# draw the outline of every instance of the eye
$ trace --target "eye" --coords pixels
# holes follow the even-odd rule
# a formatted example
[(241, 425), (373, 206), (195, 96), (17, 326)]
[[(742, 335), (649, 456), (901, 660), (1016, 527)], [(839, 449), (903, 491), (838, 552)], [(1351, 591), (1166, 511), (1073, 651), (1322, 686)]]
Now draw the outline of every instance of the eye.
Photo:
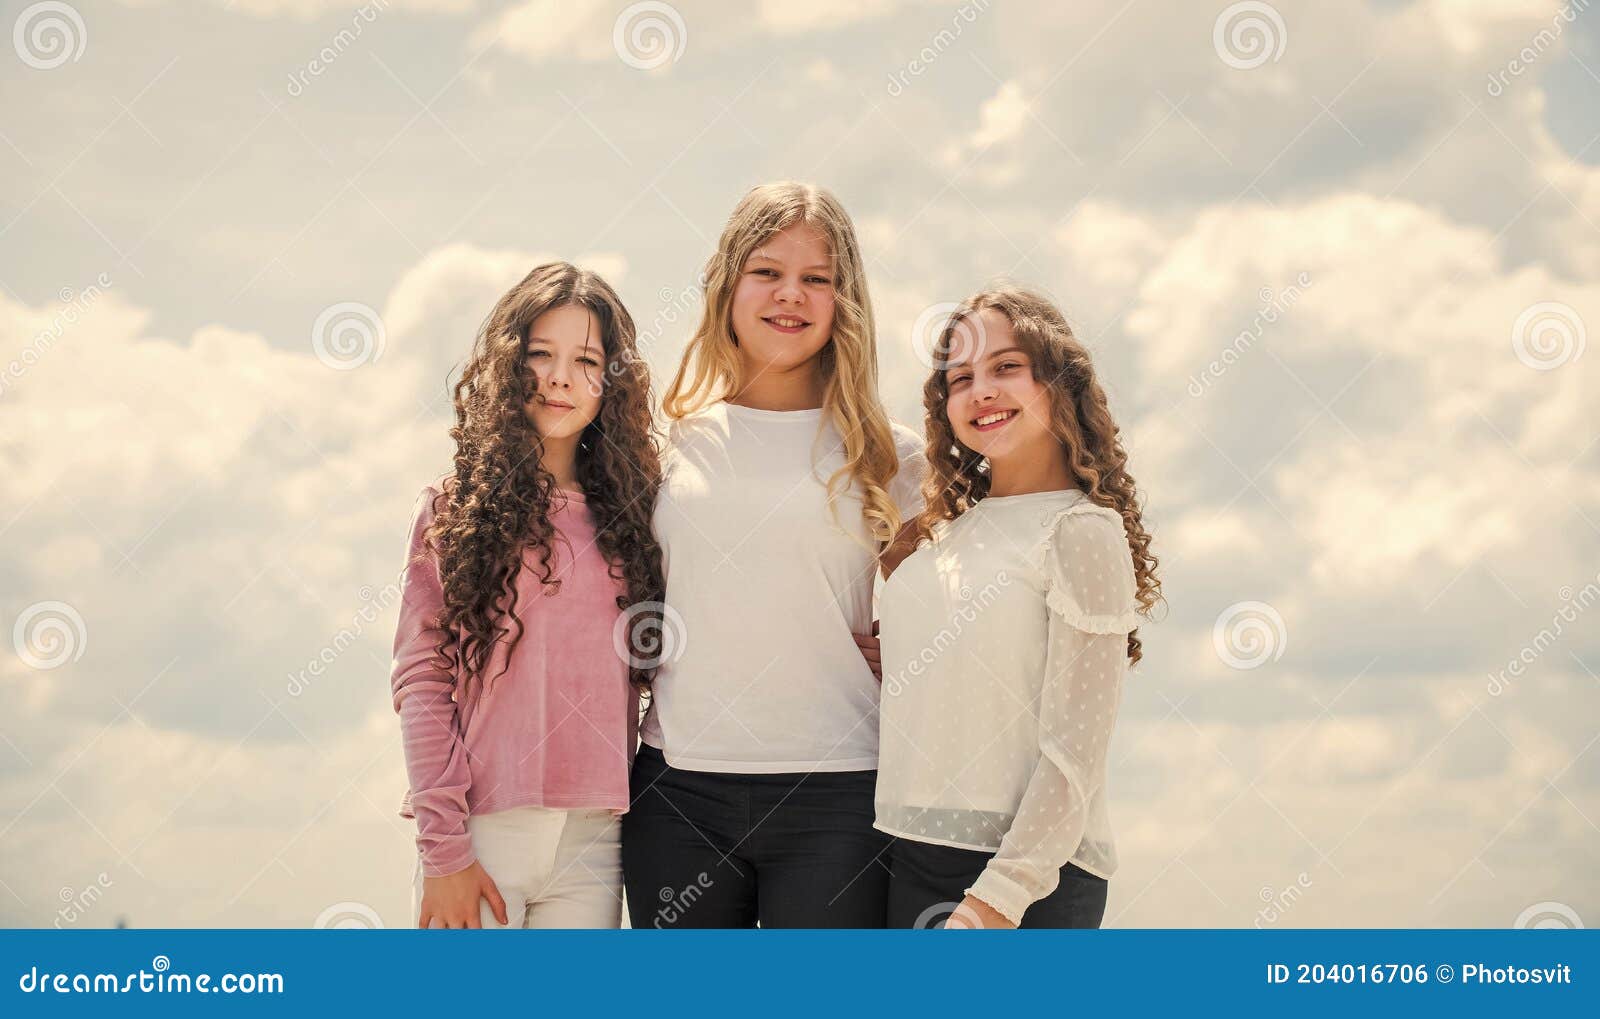
[(771, 278), (777, 278), (778, 274), (776, 270), (764, 267), (753, 270), (753, 274), (767, 276)]
[(999, 366), (998, 370), (1003, 371), (1023, 367), (1019, 363), (1012, 361), (1008, 361)]
[(549, 356), (549, 352), (542, 349), (535, 349), (528, 353), (527, 358), (530, 360), (540, 357), (545, 357)]
[(819, 285), (831, 285), (831, 281), (828, 277), (814, 275), (807, 278), (808, 282)]
[(591, 357), (586, 356), (579, 359), (580, 363), (593, 367), (599, 367), (599, 362)]
[(970, 381), (971, 376), (967, 374), (961, 374), (956, 376), (949, 378), (947, 383), (949, 387), (953, 388), (956, 386)]

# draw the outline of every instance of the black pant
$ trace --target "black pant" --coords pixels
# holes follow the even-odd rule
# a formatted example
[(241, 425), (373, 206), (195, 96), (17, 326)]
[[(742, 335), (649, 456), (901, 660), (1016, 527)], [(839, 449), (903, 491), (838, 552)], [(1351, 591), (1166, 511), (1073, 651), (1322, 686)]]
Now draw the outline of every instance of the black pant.
[[(964, 889), (971, 886), (995, 854), (896, 838), (890, 853), (892, 875), (889, 886), (888, 926), (892, 928), (925, 928), (942, 926), (964, 897)], [(1108, 892), (1108, 881), (1069, 863), (1062, 868), (1058, 888), (1048, 896), (1033, 903), (1025, 912), (1020, 926), (1025, 929), (1064, 928), (1098, 928), (1103, 918)]]
[(884, 927), (889, 874), (887, 852), (891, 838), (873, 828), (876, 771), (763, 774), (731, 774), (690, 771), (669, 767), (659, 749), (642, 745), (631, 774), (631, 807), (622, 819), (622, 857), (630, 925), (635, 928), (837, 928)]

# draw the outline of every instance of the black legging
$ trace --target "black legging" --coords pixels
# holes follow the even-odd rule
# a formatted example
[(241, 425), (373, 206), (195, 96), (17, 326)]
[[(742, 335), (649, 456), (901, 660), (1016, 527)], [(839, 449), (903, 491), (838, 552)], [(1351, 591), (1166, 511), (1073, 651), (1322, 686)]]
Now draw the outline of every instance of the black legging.
[(634, 928), (840, 928), (884, 927), (886, 912), (889, 837), (873, 828), (876, 771), (763, 774), (731, 774), (690, 771), (669, 767), (658, 749), (642, 745), (631, 775), (631, 806), (622, 823), (622, 857), (630, 924)]
[[(888, 926), (892, 928), (926, 928), (942, 926), (964, 897), (964, 890), (975, 882), (994, 853), (930, 844), (898, 837), (889, 854), (892, 873), (888, 901)], [(1021, 928), (1098, 928), (1103, 918), (1108, 892), (1108, 881), (1069, 863), (1061, 869), (1060, 884), (1052, 894), (1033, 903), (1023, 915)]]

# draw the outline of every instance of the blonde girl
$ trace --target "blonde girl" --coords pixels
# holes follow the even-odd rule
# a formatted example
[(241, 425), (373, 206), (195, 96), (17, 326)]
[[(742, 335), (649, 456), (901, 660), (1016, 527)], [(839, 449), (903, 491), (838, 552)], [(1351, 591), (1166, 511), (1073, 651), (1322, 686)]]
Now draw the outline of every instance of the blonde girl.
[(784, 181), (754, 188), (738, 203), (706, 268), (704, 312), (663, 403), (671, 424), (664, 460), (665, 479), (654, 519), (666, 563), (666, 633), (633, 779), (633, 807), (624, 822), (623, 847), (630, 918), (634, 927), (881, 927), (884, 921), (887, 838), (872, 828), (872, 799), (877, 761), (877, 640), (870, 634), (878, 552), (920, 506), (921, 438), (888, 419), (878, 397), (875, 326), (854, 226), (835, 197), (812, 185)]

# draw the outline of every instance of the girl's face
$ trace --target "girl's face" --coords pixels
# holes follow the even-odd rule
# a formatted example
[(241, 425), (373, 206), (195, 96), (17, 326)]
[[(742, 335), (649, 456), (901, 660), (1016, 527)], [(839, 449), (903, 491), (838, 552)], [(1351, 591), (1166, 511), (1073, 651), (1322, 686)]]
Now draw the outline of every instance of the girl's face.
[(731, 317), (748, 380), (761, 373), (790, 371), (812, 359), (830, 339), (833, 321), (835, 273), (827, 240), (819, 230), (801, 222), (783, 229), (751, 252), (742, 268), (733, 295)]
[(539, 315), (530, 326), (525, 361), (535, 380), (534, 395), (525, 406), (525, 414), (536, 431), (546, 439), (562, 439), (578, 435), (599, 413), (605, 362), (598, 319), (588, 307), (574, 304), (552, 308)]
[(956, 439), (992, 462), (1059, 455), (1060, 442), (1050, 429), (1051, 395), (1047, 386), (1034, 378), (1031, 359), (1016, 340), (1010, 321), (1000, 311), (987, 307), (954, 331), (946, 376), (947, 396), (945, 412)]

